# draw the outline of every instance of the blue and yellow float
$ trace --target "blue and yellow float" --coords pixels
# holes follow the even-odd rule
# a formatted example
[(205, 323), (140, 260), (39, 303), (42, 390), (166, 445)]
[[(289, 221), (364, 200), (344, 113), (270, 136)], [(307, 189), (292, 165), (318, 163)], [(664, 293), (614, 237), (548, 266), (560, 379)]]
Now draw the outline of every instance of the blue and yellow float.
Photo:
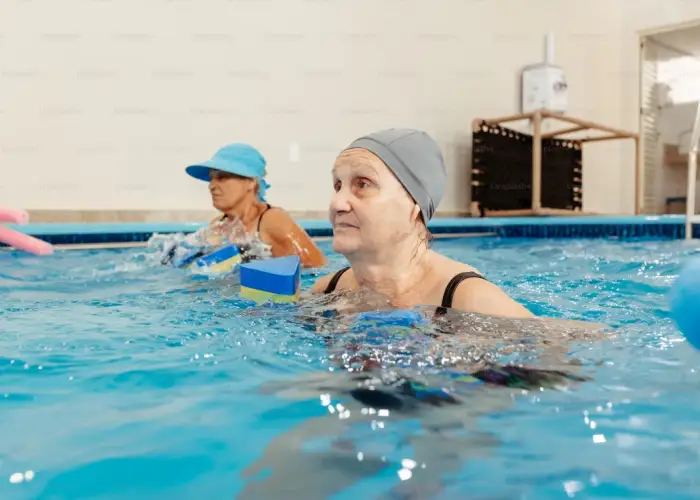
[(264, 302), (285, 303), (293, 303), (298, 301), (300, 293), (300, 260), (297, 255), (253, 261), (240, 265), (241, 297), (260, 303)]

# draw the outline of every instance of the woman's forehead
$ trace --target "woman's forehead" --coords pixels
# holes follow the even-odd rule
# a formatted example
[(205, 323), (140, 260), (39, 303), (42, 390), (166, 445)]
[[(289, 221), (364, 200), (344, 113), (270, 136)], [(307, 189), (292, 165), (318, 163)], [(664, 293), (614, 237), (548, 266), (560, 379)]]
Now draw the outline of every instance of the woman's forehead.
[(334, 172), (345, 171), (351, 171), (359, 169), (371, 170), (377, 174), (380, 174), (387, 169), (382, 160), (372, 153), (366, 150), (357, 148), (343, 151), (336, 159), (333, 169)]

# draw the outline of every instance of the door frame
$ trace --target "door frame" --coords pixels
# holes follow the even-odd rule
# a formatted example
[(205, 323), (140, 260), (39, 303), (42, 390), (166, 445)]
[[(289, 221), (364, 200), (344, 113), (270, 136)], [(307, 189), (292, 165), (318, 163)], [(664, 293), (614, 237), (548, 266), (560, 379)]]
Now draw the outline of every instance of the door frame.
[[(640, 144), (639, 149), (643, 154), (645, 150), (644, 143), (645, 139), (644, 134), (643, 112), (644, 88), (645, 83), (644, 78), (643, 64), (645, 59), (645, 42), (653, 36), (676, 31), (693, 28), (700, 28), (700, 18), (677, 23), (674, 23), (637, 30), (638, 54), (638, 128)], [(646, 185), (646, 180), (644, 174), (643, 168), (639, 175), (637, 193), (637, 205), (639, 208), (639, 215), (644, 214), (644, 196)], [(644, 166), (645, 157), (640, 161)]]

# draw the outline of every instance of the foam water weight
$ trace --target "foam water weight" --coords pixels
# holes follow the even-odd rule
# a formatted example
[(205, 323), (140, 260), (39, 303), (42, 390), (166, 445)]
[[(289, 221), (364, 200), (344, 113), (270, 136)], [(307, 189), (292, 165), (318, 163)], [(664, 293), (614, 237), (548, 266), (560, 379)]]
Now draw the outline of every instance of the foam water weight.
[(164, 235), (155, 234), (148, 242), (149, 247), (159, 248), (161, 256), (161, 264), (204, 274), (225, 274), (235, 272), (239, 264), (246, 260), (271, 258), (270, 246), (261, 240), (258, 235), (247, 235), (239, 219), (218, 221), (193, 233), (188, 234)]
[(193, 270), (205, 270), (220, 273), (228, 273), (236, 270), (242, 260), (242, 256), (239, 248), (235, 245), (228, 245), (194, 260), (189, 267)]
[(292, 303), (298, 301), (300, 292), (300, 258), (296, 255), (276, 258), (258, 260), (245, 263), (240, 266), (241, 297), (259, 303), (271, 301), (277, 303)]

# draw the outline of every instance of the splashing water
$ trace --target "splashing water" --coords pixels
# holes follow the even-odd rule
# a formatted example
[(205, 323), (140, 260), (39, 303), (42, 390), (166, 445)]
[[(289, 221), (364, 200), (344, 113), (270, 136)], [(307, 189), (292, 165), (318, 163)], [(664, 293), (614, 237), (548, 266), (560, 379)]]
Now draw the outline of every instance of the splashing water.
[(163, 235), (156, 233), (148, 241), (147, 248), (156, 250), (160, 261), (164, 264), (168, 262), (179, 262), (196, 253), (208, 253), (217, 248), (232, 244), (236, 245), (240, 250), (244, 260), (263, 259), (271, 257), (271, 247), (260, 239), (259, 233), (247, 233), (239, 218), (227, 218), (222, 220), (217, 220), (193, 233), (186, 234), (180, 233)]

